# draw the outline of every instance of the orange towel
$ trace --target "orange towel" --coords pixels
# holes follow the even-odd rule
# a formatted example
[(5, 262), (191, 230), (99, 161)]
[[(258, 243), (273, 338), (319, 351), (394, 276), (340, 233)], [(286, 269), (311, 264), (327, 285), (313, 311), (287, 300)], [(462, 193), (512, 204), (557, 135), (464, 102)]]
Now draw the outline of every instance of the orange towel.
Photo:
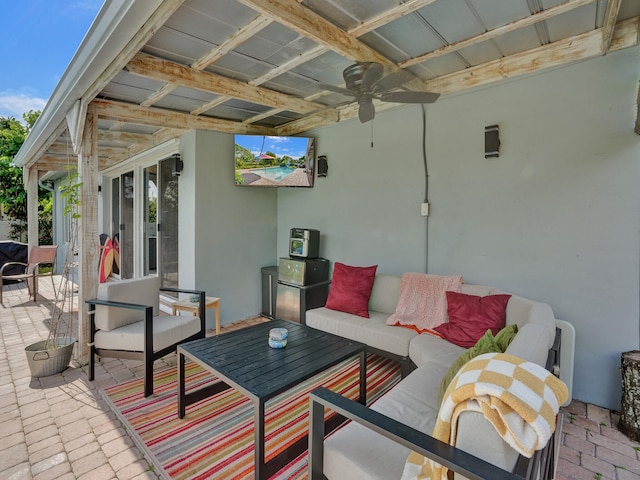
[(387, 325), (413, 325), (420, 330), (431, 329), (447, 321), (447, 308), (446, 291), (460, 292), (463, 279), (461, 275), (449, 276), (442, 276), (410, 272), (402, 275), (400, 289), (399, 301), (394, 314), (387, 319)]

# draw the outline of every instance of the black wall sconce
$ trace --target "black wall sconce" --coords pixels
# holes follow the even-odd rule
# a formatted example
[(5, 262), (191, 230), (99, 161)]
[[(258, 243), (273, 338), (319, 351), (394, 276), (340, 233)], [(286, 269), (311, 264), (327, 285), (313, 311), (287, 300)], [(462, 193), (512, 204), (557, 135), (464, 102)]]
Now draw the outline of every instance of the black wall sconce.
[(499, 156), (500, 145), (499, 132), (499, 125), (492, 125), (485, 127), (485, 158), (498, 158)]
[(326, 177), (328, 172), (327, 156), (323, 155), (318, 156), (317, 169), (317, 176), (320, 177)]
[(179, 154), (174, 154), (172, 157), (174, 161), (174, 167), (173, 165), (172, 175), (175, 176), (180, 176), (181, 172), (183, 171), (184, 165)]

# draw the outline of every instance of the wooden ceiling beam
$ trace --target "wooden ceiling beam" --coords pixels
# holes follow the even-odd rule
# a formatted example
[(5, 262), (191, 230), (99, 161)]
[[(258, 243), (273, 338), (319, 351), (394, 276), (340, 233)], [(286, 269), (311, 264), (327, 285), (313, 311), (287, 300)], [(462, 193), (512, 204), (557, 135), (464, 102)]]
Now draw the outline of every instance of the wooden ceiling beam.
[(98, 135), (98, 142), (112, 142), (128, 144), (143, 144), (148, 145), (154, 143), (154, 135), (150, 134), (146, 134), (129, 132), (108, 130), (99, 130)]
[[(207, 67), (232, 50), (246, 41), (261, 30), (270, 24), (273, 21), (261, 15), (259, 15), (236, 32), (224, 42), (213, 49), (205, 55), (191, 64), (191, 68), (198, 70), (203, 70)], [(150, 106), (156, 103), (178, 87), (176, 84), (168, 83), (166, 85), (146, 99), (141, 105), (146, 106)], [(191, 112), (193, 115), (198, 113)], [(207, 109), (201, 110), (206, 111)]]
[(208, 72), (200, 71), (139, 52), (127, 66), (127, 70), (131, 73), (142, 76), (172, 83), (181, 86), (220, 95), (228, 96), (260, 105), (267, 105), (275, 108), (282, 107), (294, 112), (305, 114), (313, 112), (326, 106), (305, 101), (282, 93), (256, 86), (251, 85), (226, 77)]
[(62, 155), (68, 155), (71, 157), (77, 157), (77, 153), (74, 153), (73, 147), (69, 144), (64, 143), (60, 142), (55, 142), (49, 146), (46, 152), (47, 154)]
[(174, 83), (167, 83), (161, 88), (157, 91), (152, 94), (139, 104), (142, 106), (151, 106), (153, 105), (172, 92), (179, 86)]
[(203, 70), (246, 41), (273, 22), (273, 20), (263, 15), (259, 15), (252, 20), (237, 31), (221, 44), (196, 61), (191, 64), (191, 68), (198, 70)]
[[(220, 52), (225, 54), (245, 41), (250, 37), (249, 33), (254, 34), (272, 22), (272, 20), (263, 15), (259, 15), (251, 22), (241, 29), (237, 33), (207, 55), (192, 64), (192, 68), (202, 69), (221, 58)], [(348, 31), (349, 35), (359, 37), (383, 25), (436, 1), (434, 0), (409, 0), (403, 3), (367, 20), (356, 27)], [(319, 45), (298, 55), (285, 63), (248, 82), (248, 84), (258, 86), (286, 72), (315, 58), (329, 50), (323, 45)], [(223, 96), (213, 101), (200, 107), (190, 113), (198, 115), (227, 101), (232, 97)], [(246, 120), (245, 123), (252, 123), (284, 110), (283, 108), (274, 108), (274, 109)], [(262, 25), (262, 21), (269, 22)]]
[[(491, 62), (430, 80), (426, 83), (432, 90), (447, 94), (455, 93), (474, 87), (492, 84), (505, 79), (517, 77), (595, 57), (602, 55), (602, 28), (524, 52), (519, 53)], [(640, 44), (640, 17), (635, 17), (617, 23), (612, 39), (609, 51), (615, 51), (635, 46)], [(358, 105), (353, 104), (340, 109), (340, 121), (357, 117)], [(393, 108), (396, 104), (373, 101), (377, 111)], [(322, 125), (309, 123), (307, 128), (311, 129)]]
[(531, 26), (535, 24), (549, 19), (577, 8), (594, 2), (596, 0), (568, 0), (563, 3), (539, 12), (470, 38), (441, 47), (430, 52), (407, 59), (398, 63), (399, 67), (406, 68), (439, 57), (446, 54), (455, 52), (473, 45), (493, 39), (513, 31)]
[(243, 123), (251, 124), (261, 120), (277, 114), (285, 110), (283, 109), (272, 109), (244, 120)]
[[(385, 24), (417, 10), (434, 2), (436, 0), (409, 0), (403, 3), (383, 12), (377, 16), (367, 20), (346, 32), (353, 37), (359, 37), (376, 29)], [(264, 83), (321, 55), (330, 49), (321, 44), (295, 57), (255, 79), (248, 82), (249, 84), (258, 85)]]
[(97, 115), (102, 118), (138, 124), (158, 126), (181, 129), (200, 129), (231, 133), (237, 133), (267, 135), (273, 134), (273, 129), (265, 127), (244, 124), (239, 122), (202, 116), (195, 116), (190, 114), (131, 104), (115, 101), (96, 99), (91, 103), (95, 104)]
[(368, 19), (356, 27), (353, 28), (347, 31), (351, 36), (359, 37), (369, 32), (387, 24), (397, 19), (409, 14), (434, 2), (436, 0), (408, 0), (394, 7), (387, 10), (374, 17)]
[[(69, 168), (77, 168), (77, 156), (73, 156), (70, 160), (65, 156), (54, 155), (50, 154), (45, 154), (40, 157), (35, 167), (40, 171), (65, 171)], [(105, 168), (111, 161), (105, 157), (99, 157), (98, 160), (99, 164), (99, 168)]]
[(140, 144), (133, 145), (127, 150), (126, 154), (111, 157), (112, 164), (111, 166), (129, 159), (153, 146), (158, 145), (174, 138), (176, 138), (182, 135), (188, 131), (187, 129), (182, 129), (164, 128), (151, 135), (154, 141), (150, 144)]
[[(458, 92), (470, 88), (493, 83), (502, 80), (516, 77), (572, 63), (597, 56), (602, 55), (602, 29), (598, 29), (527, 51), (516, 54), (491, 62), (430, 80), (426, 83), (434, 90), (443, 94)], [(627, 47), (638, 44), (638, 17), (619, 23), (614, 33), (611, 44), (611, 50)]]
[[(353, 35), (341, 29), (313, 11), (294, 0), (240, 0), (238, 1), (302, 35), (311, 39), (324, 47), (356, 62), (377, 62), (385, 66), (389, 71), (394, 72), (401, 69), (394, 62), (359, 40)], [(419, 90), (425, 90), (425, 84), (417, 78), (409, 82), (404, 86)]]
[(636, 46), (640, 44), (640, 16), (627, 19), (616, 24), (614, 32), (608, 51), (612, 52)]
[(305, 132), (318, 127), (338, 122), (340, 119), (339, 113), (334, 109), (330, 109), (323, 112), (315, 113), (297, 120), (292, 121), (280, 126), (276, 127), (275, 131), (277, 135), (294, 135)]
[(217, 106), (222, 104), (231, 99), (232, 98), (228, 96), (222, 95), (214, 100), (203, 105), (197, 108), (190, 112), (193, 115), (200, 115), (205, 112)]
[(602, 31), (602, 51), (604, 56), (608, 52), (612, 41), (617, 19), (621, 5), (622, 0), (608, 0)]
[(25, 169), (31, 168), (46, 151), (49, 147), (51, 145), (57, 141), (67, 129), (67, 124), (65, 118), (51, 134), (39, 149), (31, 156), (31, 160), (23, 167), (23, 171)]
[(144, 46), (151, 38), (169, 19), (183, 4), (186, 0), (164, 0), (158, 8), (134, 36), (116, 58), (91, 86), (82, 97), (83, 102), (88, 103), (92, 101), (104, 88), (126, 65)]
[[(53, 143), (46, 152), (46, 154), (61, 155), (68, 155), (72, 157), (76, 157), (78, 155), (73, 152), (73, 149), (69, 149), (66, 145), (59, 143)], [(99, 147), (102, 156), (110, 156), (113, 154), (121, 153), (129, 147)]]
[(238, 0), (249, 7), (325, 47), (341, 55), (356, 61), (374, 61), (389, 65), (390, 60), (358, 40), (354, 37), (306, 7), (294, 0)]

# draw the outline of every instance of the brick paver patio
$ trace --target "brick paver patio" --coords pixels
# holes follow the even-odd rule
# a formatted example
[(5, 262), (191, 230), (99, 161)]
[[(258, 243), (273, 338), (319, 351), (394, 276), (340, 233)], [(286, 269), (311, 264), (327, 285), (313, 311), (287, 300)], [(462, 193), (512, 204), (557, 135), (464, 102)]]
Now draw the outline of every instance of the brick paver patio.
[[(84, 479), (91, 480), (114, 479), (155, 479), (162, 478), (135, 445), (128, 433), (101, 397), (98, 389), (143, 374), (141, 362), (106, 359), (96, 366), (96, 382), (89, 382), (85, 370), (75, 364), (60, 374), (32, 379), (24, 350), (25, 346), (45, 338), (48, 333), (47, 322), (50, 318), (53, 294), (50, 282), (41, 279), (41, 295), (34, 304), (23, 285), (5, 286), (4, 304), (0, 309), (0, 480), (52, 479)], [(640, 480), (640, 445), (616, 430), (618, 418), (616, 413), (590, 404), (574, 401), (562, 411), (564, 421), (557, 480)], [(158, 370), (175, 364), (175, 354), (155, 363)], [(249, 322), (244, 321), (225, 326), (223, 330), (245, 327)]]

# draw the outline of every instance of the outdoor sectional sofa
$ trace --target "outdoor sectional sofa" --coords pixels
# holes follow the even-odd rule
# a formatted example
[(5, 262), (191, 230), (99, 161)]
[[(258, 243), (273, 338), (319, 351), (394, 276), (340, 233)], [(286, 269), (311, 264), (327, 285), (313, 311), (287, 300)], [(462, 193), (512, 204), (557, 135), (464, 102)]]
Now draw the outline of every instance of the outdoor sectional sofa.
[[(323, 440), (312, 427), (310, 463), (315, 472), (314, 478), (343, 479), (400, 479), (412, 445), (428, 449), (439, 408), (438, 398), (441, 380), (453, 362), (464, 352), (464, 348), (427, 333), (420, 334), (410, 329), (386, 324), (387, 318), (396, 311), (400, 292), (401, 276), (376, 275), (369, 302), (369, 319), (324, 307), (306, 312), (306, 324), (311, 327), (364, 343), (370, 351), (399, 360), (403, 365), (403, 379), (368, 409), (328, 391), (320, 391), (312, 400), (322, 400), (322, 404), (356, 420)], [(558, 373), (560, 362), (560, 339), (564, 334), (562, 358), (566, 364), (561, 376), (570, 390), (573, 361), (574, 330), (569, 323), (556, 320), (549, 305), (513, 295), (509, 298), (506, 308), (506, 325), (517, 324), (518, 332), (505, 352), (535, 363)], [(463, 412), (459, 419), (456, 447), (445, 452), (444, 461), (452, 461), (460, 472), (477, 472), (483, 466), (461, 454), (460, 449), (509, 472), (517, 471), (531, 479), (538, 474), (531, 469), (534, 462), (522, 462), (523, 458), (499, 436), (493, 427), (479, 412)], [(535, 460), (539, 469), (544, 471), (538, 478), (548, 478), (553, 468), (553, 438), (547, 447)], [(462, 284), (460, 293), (481, 296), (505, 293), (493, 287)], [(494, 478), (495, 471), (485, 477)], [(439, 456), (444, 451), (436, 448)], [(401, 437), (403, 432), (409, 439)]]

